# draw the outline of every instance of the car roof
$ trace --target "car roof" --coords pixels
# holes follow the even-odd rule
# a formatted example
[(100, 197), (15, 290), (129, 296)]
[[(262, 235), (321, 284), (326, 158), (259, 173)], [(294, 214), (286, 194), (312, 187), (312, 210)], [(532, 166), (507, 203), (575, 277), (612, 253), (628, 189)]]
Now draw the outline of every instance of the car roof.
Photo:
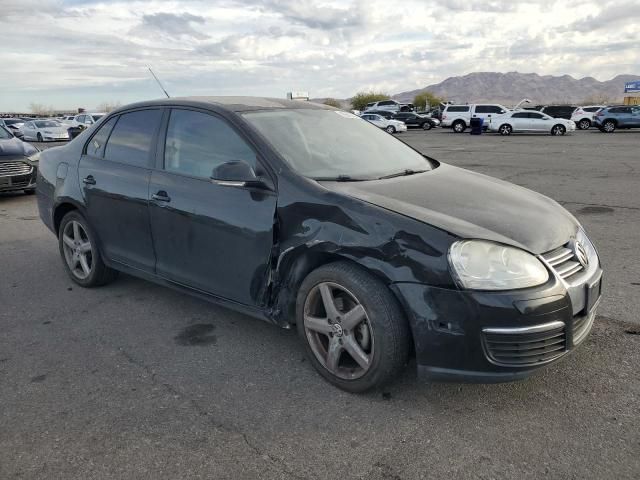
[(117, 110), (118, 111), (148, 106), (215, 106), (227, 110), (235, 112), (282, 109), (305, 109), (328, 110), (336, 110), (334, 107), (318, 104), (312, 102), (296, 100), (288, 100), (276, 98), (262, 97), (236, 96), (191, 96), (189, 97), (180, 97), (161, 99), (130, 104), (122, 107)]

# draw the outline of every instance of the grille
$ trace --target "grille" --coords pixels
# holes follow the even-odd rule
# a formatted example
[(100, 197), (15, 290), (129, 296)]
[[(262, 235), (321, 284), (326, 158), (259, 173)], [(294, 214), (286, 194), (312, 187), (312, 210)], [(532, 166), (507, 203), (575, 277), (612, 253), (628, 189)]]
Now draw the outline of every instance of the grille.
[(530, 328), (496, 329), (486, 329), (482, 332), (487, 355), (492, 362), (500, 365), (517, 367), (538, 365), (546, 363), (564, 354), (567, 348), (565, 324), (559, 321)]
[[(567, 279), (572, 276), (583, 271), (584, 268), (577, 258), (573, 250), (568, 248), (568, 244), (542, 255), (543, 257), (550, 267), (554, 269), (557, 274), (563, 279)], [(584, 252), (585, 258), (586, 256), (586, 252)]]
[(0, 177), (11, 177), (13, 176), (30, 174), (32, 170), (31, 166), (24, 162), (16, 161), (14, 162), (0, 162)]

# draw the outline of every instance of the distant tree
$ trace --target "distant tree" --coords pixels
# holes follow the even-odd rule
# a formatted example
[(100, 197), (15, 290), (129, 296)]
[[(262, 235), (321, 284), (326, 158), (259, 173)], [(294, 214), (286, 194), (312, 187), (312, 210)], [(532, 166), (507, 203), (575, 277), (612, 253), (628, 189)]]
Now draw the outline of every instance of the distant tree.
[(418, 110), (425, 110), (436, 106), (444, 100), (440, 97), (439, 97), (428, 91), (426, 91), (419, 94), (414, 97), (413, 103)]
[(41, 116), (45, 116), (49, 115), (54, 112), (54, 108), (51, 106), (47, 106), (43, 104), (35, 103), (30, 103), (30, 111), (35, 114)]
[(373, 102), (387, 100), (391, 97), (385, 93), (369, 91), (370, 92), (360, 92), (355, 95), (351, 100), (351, 105), (354, 110), (359, 110), (361, 111), (365, 109), (367, 104)]
[(115, 102), (111, 101), (113, 102), (104, 102), (98, 105), (97, 108), (98, 111), (107, 113), (112, 111), (118, 108), (122, 105), (119, 101), (115, 101)]
[(325, 106), (326, 105), (331, 106), (337, 108), (342, 108), (341, 102), (333, 98), (328, 98), (323, 102)]

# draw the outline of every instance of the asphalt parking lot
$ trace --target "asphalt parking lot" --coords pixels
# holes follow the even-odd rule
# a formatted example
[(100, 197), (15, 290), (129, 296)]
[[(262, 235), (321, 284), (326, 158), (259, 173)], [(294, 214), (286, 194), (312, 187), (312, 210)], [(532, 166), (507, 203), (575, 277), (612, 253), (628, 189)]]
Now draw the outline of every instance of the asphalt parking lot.
[(401, 134), (401, 138), (434, 158), (510, 181), (551, 196), (577, 216), (598, 248), (605, 268), (605, 295), (590, 339), (568, 357), (525, 382), (494, 385), (418, 383), (411, 368), (385, 391), (351, 396), (330, 386), (310, 367), (296, 334), (126, 275), (105, 288), (86, 290), (76, 286), (64, 273), (55, 238), (39, 221), (34, 197), (15, 193), (0, 196), (0, 479), (187, 478), (245, 479), (260, 478), (362, 479), (477, 478), (640, 479), (640, 266), (637, 253), (640, 231), (640, 131), (621, 131), (611, 135), (589, 130), (562, 137), (523, 135), (507, 137), (458, 135), (442, 130)]

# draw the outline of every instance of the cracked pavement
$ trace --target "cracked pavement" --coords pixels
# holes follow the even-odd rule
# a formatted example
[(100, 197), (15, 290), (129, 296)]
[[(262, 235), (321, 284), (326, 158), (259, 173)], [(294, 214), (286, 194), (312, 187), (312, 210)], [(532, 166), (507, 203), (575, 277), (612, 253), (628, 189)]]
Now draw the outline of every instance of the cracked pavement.
[(605, 267), (605, 295), (592, 334), (578, 350), (527, 381), (497, 385), (419, 384), (411, 368), (385, 391), (353, 396), (332, 388), (313, 371), (295, 334), (171, 290), (123, 275), (108, 287), (88, 290), (75, 286), (64, 273), (53, 235), (39, 221), (34, 197), (0, 194), (0, 479), (206, 478), (227, 479), (309, 479), (523, 478), (635, 479), (640, 477), (640, 319), (640, 272), (638, 262), (640, 130), (605, 135), (593, 130), (559, 138), (528, 135), (471, 137), (440, 130), (401, 135), (406, 141), (435, 158), (518, 183), (554, 197), (578, 217), (599, 248)]

